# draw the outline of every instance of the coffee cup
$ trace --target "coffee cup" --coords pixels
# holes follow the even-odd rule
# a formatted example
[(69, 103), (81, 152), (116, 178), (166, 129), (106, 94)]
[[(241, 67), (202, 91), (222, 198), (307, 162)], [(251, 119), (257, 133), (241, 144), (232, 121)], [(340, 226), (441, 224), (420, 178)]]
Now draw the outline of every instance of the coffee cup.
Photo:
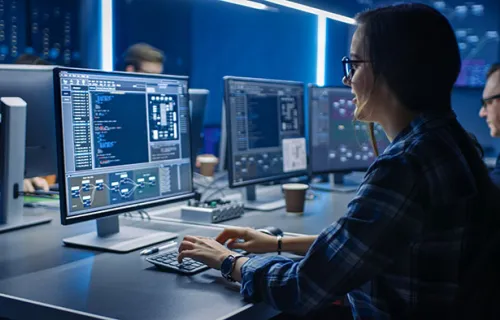
[(306, 192), (309, 187), (308, 185), (299, 183), (291, 183), (287, 184), (283, 184), (282, 187), (285, 197), (286, 211), (290, 213), (303, 214), (304, 210)]
[(200, 169), (200, 173), (204, 176), (211, 177), (214, 175), (215, 168), (218, 162), (218, 158), (212, 155), (201, 155), (197, 157), (197, 161), (199, 164)]

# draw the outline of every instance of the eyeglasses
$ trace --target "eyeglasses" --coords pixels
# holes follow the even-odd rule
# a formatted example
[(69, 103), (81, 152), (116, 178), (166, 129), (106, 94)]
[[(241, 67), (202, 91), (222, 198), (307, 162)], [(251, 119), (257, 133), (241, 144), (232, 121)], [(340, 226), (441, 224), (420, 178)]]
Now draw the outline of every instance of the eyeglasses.
[(370, 62), (366, 60), (353, 60), (347, 57), (343, 57), (342, 60), (344, 75), (345, 79), (351, 80), (356, 70), (356, 66), (353, 66), (353, 64), (364, 63)]
[(500, 99), (500, 94), (498, 94), (487, 98), (481, 99), (481, 108), (483, 108), (487, 109), (487, 107), (488, 103), (496, 99)]

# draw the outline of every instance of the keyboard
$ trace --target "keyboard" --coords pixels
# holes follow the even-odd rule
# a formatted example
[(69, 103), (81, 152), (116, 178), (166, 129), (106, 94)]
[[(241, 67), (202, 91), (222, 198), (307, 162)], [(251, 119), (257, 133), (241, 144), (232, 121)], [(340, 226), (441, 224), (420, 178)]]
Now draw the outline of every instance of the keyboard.
[(191, 275), (210, 269), (207, 265), (196, 261), (190, 258), (184, 258), (181, 264), (179, 264), (177, 259), (178, 255), (178, 251), (169, 251), (171, 252), (161, 253), (154, 256), (146, 258), (146, 260), (154, 265), (159, 268), (164, 270), (171, 271), (187, 275)]

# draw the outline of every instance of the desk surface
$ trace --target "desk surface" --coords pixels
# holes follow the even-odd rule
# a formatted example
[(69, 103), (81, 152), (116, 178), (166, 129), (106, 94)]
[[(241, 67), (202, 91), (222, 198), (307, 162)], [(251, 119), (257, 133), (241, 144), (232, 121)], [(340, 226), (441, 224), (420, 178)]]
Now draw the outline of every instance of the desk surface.
[[(87, 250), (63, 247), (60, 241), (63, 237), (91, 231), (94, 227), (92, 222), (68, 227), (59, 226), (57, 222), (51, 224), (1, 235), (2, 239), (0, 249), (4, 249), (1, 262), (3, 279), (0, 283), (0, 293), (41, 303), (111, 318), (128, 319), (195, 319), (203, 315), (203, 319), (218, 319), (225, 318), (234, 313), (251, 309), (252, 305), (242, 299), (239, 293), (239, 285), (228, 282), (221, 277), (219, 271), (211, 270), (189, 277), (172, 273), (160, 271), (140, 257), (138, 251), (126, 254), (99, 253)], [(219, 228), (170, 224), (164, 222), (140, 221), (122, 218), (121, 224), (179, 233), (180, 237), (186, 234), (214, 236), (221, 230)], [(3, 300), (0, 315), (12, 316), (13, 310), (6, 310)], [(266, 307), (259, 311), (272, 316), (276, 312)], [(37, 313), (42, 319), (44, 314)]]
[[(286, 212), (284, 208), (269, 212), (251, 211), (246, 212), (241, 218), (222, 222), (221, 225), (244, 226), (258, 228), (270, 226), (274, 226), (279, 228), (286, 232), (302, 234), (318, 234), (327, 226), (336, 221), (347, 212), (347, 205), (356, 193), (334, 193), (314, 191), (317, 196), (316, 199), (306, 201), (305, 209), (303, 215), (291, 214)], [(181, 221), (180, 207), (161, 207), (147, 211), (151, 214), (151, 219), (168, 219), (165, 221), (176, 220)], [(270, 196), (280, 196), (280, 191), (279, 187), (268, 187), (260, 190)]]
[[(95, 230), (95, 222), (90, 222), (67, 226), (60, 226), (57, 210), (46, 213), (54, 218), (52, 223), (0, 235), (0, 249), (3, 253), (0, 258), (0, 316), (18, 316), (23, 311), (27, 316), (35, 314), (55, 318), (62, 315), (53, 315), (54, 307), (61, 308), (64, 319), (69, 309), (110, 318), (129, 319), (236, 319), (267, 318), (277, 313), (264, 304), (252, 305), (243, 300), (239, 294), (239, 285), (224, 281), (218, 271), (212, 270), (190, 277), (159, 271), (139, 256), (138, 251), (127, 254), (113, 254), (61, 246), (63, 238)], [(345, 214), (347, 204), (354, 194), (337, 194), (317, 192), (318, 198), (307, 202), (304, 216), (287, 214), (282, 210), (270, 212), (248, 212), (242, 218), (224, 222), (225, 225), (260, 227), (272, 225), (293, 233), (317, 234), (325, 227)], [(171, 207), (150, 211), (153, 221), (123, 218), (120, 224), (178, 233), (180, 237), (186, 234), (209, 236), (216, 236), (224, 225), (200, 226), (183, 224), (174, 220), (181, 217), (179, 210)], [(13, 299), (28, 299), (19, 307)], [(155, 220), (164, 216), (173, 221)], [(41, 308), (39, 304), (50, 305)], [(98, 316), (85, 316), (92, 319)]]

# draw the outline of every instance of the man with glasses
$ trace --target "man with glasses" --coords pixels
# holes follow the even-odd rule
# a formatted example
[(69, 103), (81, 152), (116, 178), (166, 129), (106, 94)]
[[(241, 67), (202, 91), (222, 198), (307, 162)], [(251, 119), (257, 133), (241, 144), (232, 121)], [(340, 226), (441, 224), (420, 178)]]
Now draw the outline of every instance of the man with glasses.
[(483, 92), (482, 105), (479, 114), (480, 118), (485, 118), (488, 125), (490, 129), (490, 135), (493, 137), (500, 137), (500, 63), (496, 63), (498, 64), (493, 64), (487, 73), (487, 79), (485, 87)]
[[(500, 63), (496, 63), (491, 66), (487, 73), (486, 85), (483, 91), (482, 104), (479, 114), (480, 117), (485, 119), (490, 129), (490, 135), (493, 137), (500, 137)], [(495, 184), (500, 187), (500, 157), (497, 159), (495, 167), (490, 175)]]

